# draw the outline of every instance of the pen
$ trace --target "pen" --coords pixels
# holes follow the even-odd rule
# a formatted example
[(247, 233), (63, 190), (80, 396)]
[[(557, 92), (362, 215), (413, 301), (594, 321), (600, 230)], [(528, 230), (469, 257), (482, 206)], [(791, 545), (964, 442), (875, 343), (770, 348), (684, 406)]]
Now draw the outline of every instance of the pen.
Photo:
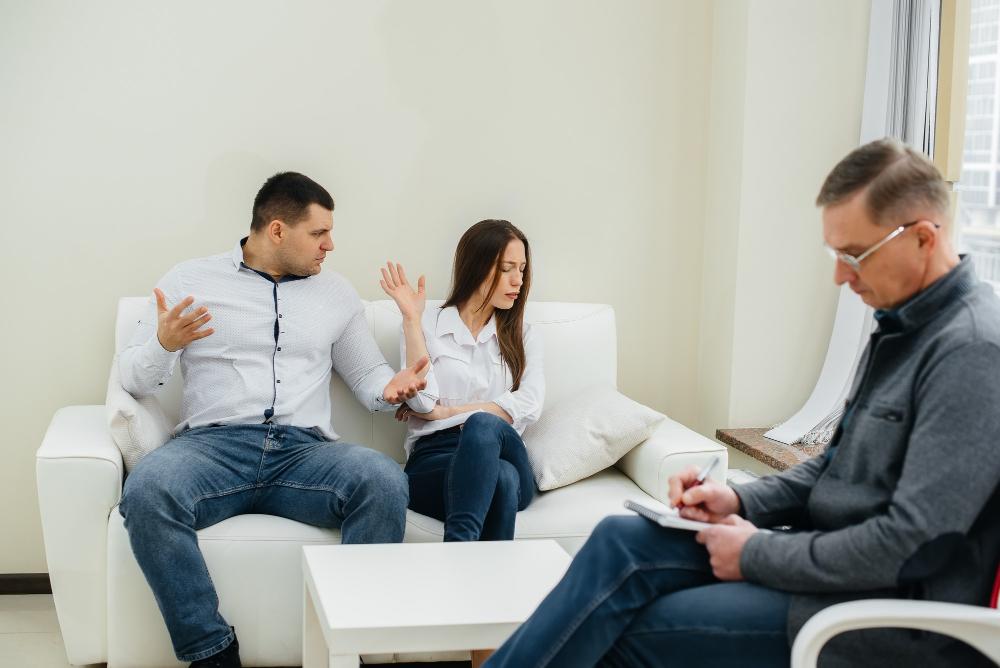
[[(721, 459), (717, 454), (707, 465), (700, 470), (695, 480), (687, 489), (703, 484), (719, 461)], [(676, 507), (679, 510), (684, 507), (683, 501), (679, 501)]]

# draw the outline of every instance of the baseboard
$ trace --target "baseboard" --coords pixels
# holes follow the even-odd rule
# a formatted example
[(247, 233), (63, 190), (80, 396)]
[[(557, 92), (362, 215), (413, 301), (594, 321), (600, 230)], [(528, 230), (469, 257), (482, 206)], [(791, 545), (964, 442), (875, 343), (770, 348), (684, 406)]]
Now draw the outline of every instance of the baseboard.
[(0, 574), (0, 595), (48, 594), (52, 593), (49, 577), (48, 573), (25, 573), (23, 574)]

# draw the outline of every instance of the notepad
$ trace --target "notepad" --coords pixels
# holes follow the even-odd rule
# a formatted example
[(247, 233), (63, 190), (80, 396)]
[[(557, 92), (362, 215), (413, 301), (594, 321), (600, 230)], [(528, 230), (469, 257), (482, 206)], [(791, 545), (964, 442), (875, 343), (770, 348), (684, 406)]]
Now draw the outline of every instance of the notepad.
[(626, 508), (651, 521), (663, 527), (692, 531), (700, 531), (713, 525), (709, 523), (685, 519), (681, 517), (676, 509), (665, 507), (656, 508), (642, 502), (627, 499), (624, 504)]

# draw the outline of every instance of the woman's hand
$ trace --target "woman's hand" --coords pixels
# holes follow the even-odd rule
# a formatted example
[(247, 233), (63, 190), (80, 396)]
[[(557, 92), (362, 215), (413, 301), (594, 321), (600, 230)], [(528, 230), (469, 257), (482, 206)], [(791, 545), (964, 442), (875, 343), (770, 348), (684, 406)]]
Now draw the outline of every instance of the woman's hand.
[(429, 413), (417, 413), (405, 403), (396, 410), (395, 417), (398, 421), (405, 421), (411, 417), (413, 417), (427, 421), (446, 419), (456, 414), (452, 409), (438, 404)]
[(419, 320), (424, 310), (426, 301), (425, 286), (425, 278), (422, 274), (418, 280), (417, 291), (413, 290), (412, 286), (408, 283), (403, 266), (397, 263), (387, 262), (386, 267), (381, 269), (382, 277), (380, 284), (385, 293), (395, 301), (404, 319), (409, 320)]

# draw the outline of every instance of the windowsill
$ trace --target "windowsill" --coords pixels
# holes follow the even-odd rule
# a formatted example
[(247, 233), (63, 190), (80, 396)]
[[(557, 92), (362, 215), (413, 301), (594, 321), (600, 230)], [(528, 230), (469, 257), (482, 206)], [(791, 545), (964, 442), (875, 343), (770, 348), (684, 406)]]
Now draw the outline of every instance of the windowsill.
[(786, 445), (762, 436), (769, 428), (741, 428), (739, 429), (717, 429), (716, 434), (716, 439), (729, 446), (778, 471), (782, 471), (805, 461), (825, 451), (825, 445), (808, 446), (796, 445)]

